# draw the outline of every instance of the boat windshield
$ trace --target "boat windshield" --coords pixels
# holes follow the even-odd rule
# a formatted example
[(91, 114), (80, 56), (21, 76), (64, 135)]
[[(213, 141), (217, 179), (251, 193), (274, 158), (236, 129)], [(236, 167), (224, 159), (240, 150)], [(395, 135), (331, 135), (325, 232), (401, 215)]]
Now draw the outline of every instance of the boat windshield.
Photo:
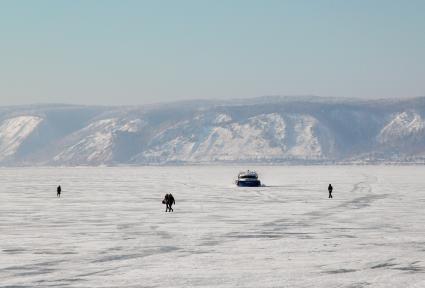
[(257, 175), (253, 174), (248, 174), (244, 175), (240, 175), (239, 178), (242, 179), (256, 179), (258, 178)]

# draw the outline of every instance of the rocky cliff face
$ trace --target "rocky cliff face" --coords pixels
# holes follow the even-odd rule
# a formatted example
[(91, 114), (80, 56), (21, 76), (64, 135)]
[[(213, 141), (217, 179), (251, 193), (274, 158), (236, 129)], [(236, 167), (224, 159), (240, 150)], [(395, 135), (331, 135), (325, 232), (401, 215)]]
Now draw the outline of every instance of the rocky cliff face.
[(371, 162), (423, 162), (425, 149), (425, 98), (403, 100), (361, 101), (311, 97), (305, 98), (274, 97), (251, 99), (247, 101), (191, 101), (143, 107), (95, 107), (56, 105), (11, 107), (0, 108), (0, 165), (94, 165), (192, 163), (235, 162), (250, 162), (307, 163), (364, 161)]

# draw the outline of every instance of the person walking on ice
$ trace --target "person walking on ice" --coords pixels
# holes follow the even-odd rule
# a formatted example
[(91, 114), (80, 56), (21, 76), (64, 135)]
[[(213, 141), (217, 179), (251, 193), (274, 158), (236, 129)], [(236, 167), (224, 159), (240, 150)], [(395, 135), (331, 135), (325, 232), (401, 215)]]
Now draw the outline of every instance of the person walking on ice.
[(167, 193), (164, 197), (163, 201), (162, 199), (162, 204), (165, 204), (166, 205), (166, 209), (165, 212), (168, 212), (168, 204), (169, 194)]
[(331, 184), (330, 183), (328, 187), (329, 197), (327, 198), (333, 198), (332, 195), (333, 188)]
[(59, 197), (60, 199), (61, 191), (62, 190), (60, 184), (57, 188), (57, 197)]
[(173, 210), (172, 205), (175, 204), (175, 200), (172, 194), (170, 193), (171, 194), (166, 194), (163, 201), (161, 202), (164, 204), (166, 204), (166, 208), (165, 212), (173, 212)]
[(170, 193), (168, 197), (168, 210), (169, 212), (173, 212), (173, 210), (172, 205), (175, 204), (175, 200), (172, 194)]

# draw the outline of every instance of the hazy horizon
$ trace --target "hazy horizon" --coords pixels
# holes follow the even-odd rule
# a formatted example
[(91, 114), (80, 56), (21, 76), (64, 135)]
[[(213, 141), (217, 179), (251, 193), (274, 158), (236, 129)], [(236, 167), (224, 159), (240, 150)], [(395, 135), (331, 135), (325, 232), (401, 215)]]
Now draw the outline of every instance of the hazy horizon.
[(425, 95), (410, 97), (379, 97), (373, 98), (351, 97), (323, 96), (317, 95), (266, 95), (262, 96), (243, 97), (235, 98), (209, 98), (207, 99), (203, 98), (181, 99), (166, 99), (162, 100), (136, 104), (109, 104), (89, 103), (55, 102), (48, 102), (18, 103), (6, 105), (0, 104), (0, 107), (9, 107), (32, 106), (62, 106), (60, 105), (68, 106), (109, 107), (138, 107), (149, 106), (164, 105), (176, 103), (194, 102), (201, 101), (220, 102), (222, 103), (235, 102), (243, 100), (255, 100), (279, 97), (280, 98), (288, 98), (295, 101), (297, 97), (301, 101), (308, 101), (315, 98), (325, 100), (327, 99), (357, 101), (387, 101), (385, 100), (406, 101), (421, 98), (425, 98)]
[(0, 31), (2, 35), (0, 76), (2, 80), (0, 106), (29, 104), (59, 103), (83, 105), (140, 105), (199, 99), (234, 99), (260, 97), (266, 95), (317, 95), (321, 97), (337, 97), (367, 99), (396, 98), (413, 98), (425, 95), (425, 54), (425, 39), (423, 35), (425, 1), (357, 1), (353, 2), (323, 1), (133, 1), (46, 1), (1, 1), (0, 6)]

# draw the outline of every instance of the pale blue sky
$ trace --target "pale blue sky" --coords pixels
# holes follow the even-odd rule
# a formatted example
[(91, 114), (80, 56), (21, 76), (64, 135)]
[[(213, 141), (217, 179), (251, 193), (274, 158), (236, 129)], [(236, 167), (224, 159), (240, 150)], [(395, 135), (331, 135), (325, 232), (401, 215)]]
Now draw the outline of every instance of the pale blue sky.
[(167, 1), (163, 0), (141, 1), (41, 1), (0, 0), (0, 105), (54, 102), (86, 104), (139, 104), (187, 99), (236, 98), (269, 95), (309, 95), (372, 98), (425, 96), (425, 1), (360, 1), (275, 1), (219, 0)]

